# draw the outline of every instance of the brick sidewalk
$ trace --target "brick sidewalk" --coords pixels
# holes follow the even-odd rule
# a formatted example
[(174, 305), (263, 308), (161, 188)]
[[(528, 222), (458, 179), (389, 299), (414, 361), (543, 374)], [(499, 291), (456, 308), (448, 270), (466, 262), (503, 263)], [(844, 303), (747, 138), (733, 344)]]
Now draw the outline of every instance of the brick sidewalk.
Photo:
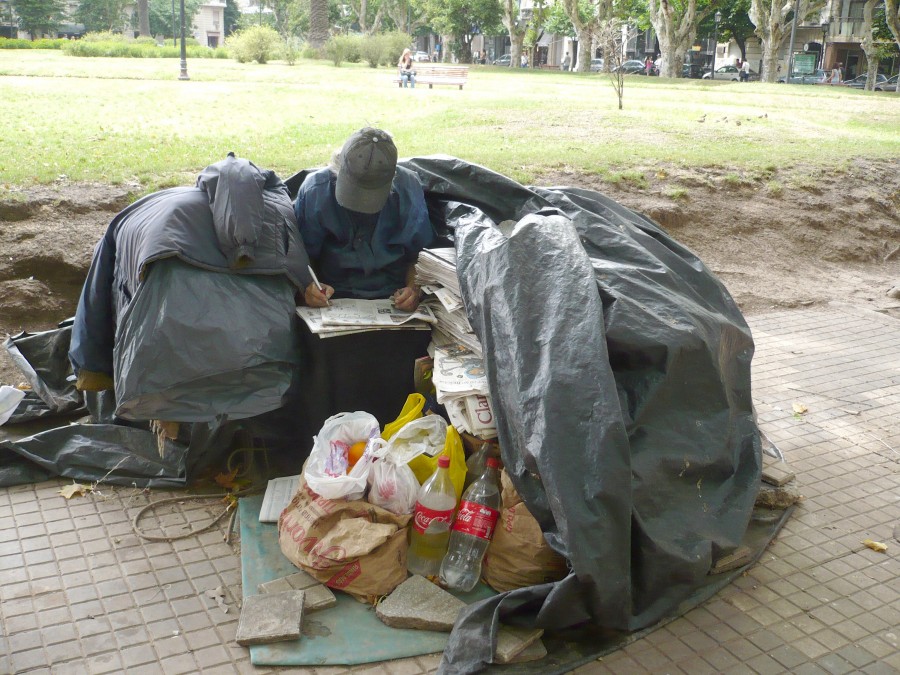
[[(760, 426), (782, 451), (797, 476), (793, 485), (806, 497), (757, 565), (706, 603), (617, 652), (575, 671), (579, 673), (900, 673), (900, 543), (892, 535), (900, 520), (900, 321), (869, 312), (838, 307), (760, 315), (750, 319), (757, 345), (753, 376)], [(248, 651), (234, 642), (240, 593), (239, 558), (219, 530), (171, 543), (145, 543), (132, 534), (129, 517), (149, 501), (178, 493), (101, 487), (102, 495), (63, 500), (57, 493), (66, 480), (0, 490), (0, 673), (48, 672), (71, 673), (242, 673), (246, 672), (361, 673), (376, 675), (414, 675), (435, 671), (440, 657), (434, 655), (351, 668), (257, 669), (250, 665)], [(170, 534), (189, 521), (201, 522), (220, 509), (216, 501), (185, 501), (159, 520)], [(887, 553), (877, 553), (860, 544), (866, 538), (887, 543)], [(224, 588), (227, 613), (205, 593)], [(801, 402), (809, 411), (795, 416), (792, 404)]]

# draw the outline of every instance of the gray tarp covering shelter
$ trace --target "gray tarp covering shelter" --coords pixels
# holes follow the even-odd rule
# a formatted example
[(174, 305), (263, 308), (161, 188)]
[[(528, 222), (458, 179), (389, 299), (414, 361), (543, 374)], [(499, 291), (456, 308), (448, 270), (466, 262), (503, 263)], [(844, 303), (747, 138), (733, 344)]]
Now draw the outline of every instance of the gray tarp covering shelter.
[(475, 672), (491, 661), (493, 633), (501, 617), (552, 629), (560, 629), (588, 622), (605, 629), (635, 631), (658, 622), (705, 583), (714, 559), (738, 546), (746, 533), (758, 488), (761, 468), (760, 441), (752, 410), (750, 372), (753, 343), (747, 323), (724, 287), (694, 254), (678, 243), (653, 222), (592, 191), (567, 188), (527, 188), (493, 172), (446, 156), (406, 161), (419, 175), (430, 198), (448, 202), (446, 225), (454, 232), (458, 274), (468, 317), (483, 346), (485, 366), (495, 407), (503, 461), (525, 503), (540, 523), (551, 546), (570, 560), (571, 574), (561, 582), (507, 592), (463, 609), (441, 664), (445, 673)]
[(298, 358), (292, 333), (294, 326), (294, 292), (309, 283), (308, 260), (297, 228), (286, 186), (273, 172), (261, 170), (248, 161), (230, 156), (202, 171), (194, 188), (171, 188), (146, 196), (118, 214), (97, 246), (77, 310), (69, 353), (77, 375), (82, 370), (114, 376), (118, 416), (129, 419), (160, 419), (183, 422), (203, 422), (227, 416), (233, 420), (277, 409), (288, 387)]
[[(503, 460), (519, 493), (544, 530), (547, 541), (571, 562), (571, 574), (560, 582), (510, 591), (465, 608), (458, 619), (440, 668), (446, 673), (476, 672), (490, 662), (499, 621), (559, 630), (571, 627), (623, 632), (638, 631), (680, 611), (706, 585), (712, 561), (735, 548), (746, 536), (760, 477), (760, 437), (752, 416), (750, 372), (753, 344), (748, 326), (724, 287), (700, 261), (653, 222), (594, 191), (569, 188), (528, 188), (484, 168), (450, 157), (426, 157), (402, 162), (421, 177), (435, 229), (455, 242), (460, 283), (467, 314), (484, 348), (484, 361), (497, 417)], [(243, 330), (236, 310), (231, 330)], [(304, 173), (286, 181), (295, 190)]]

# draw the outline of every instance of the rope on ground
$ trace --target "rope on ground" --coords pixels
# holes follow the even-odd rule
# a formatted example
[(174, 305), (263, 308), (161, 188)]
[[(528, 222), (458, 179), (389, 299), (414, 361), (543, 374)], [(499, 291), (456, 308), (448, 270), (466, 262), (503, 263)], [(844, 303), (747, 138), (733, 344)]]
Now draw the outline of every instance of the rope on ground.
[[(139, 511), (132, 520), (132, 529), (138, 537), (151, 542), (170, 542), (198, 535), (213, 528), (227, 515), (231, 515), (224, 537), (225, 543), (230, 543), (237, 512), (236, 508), (239, 497), (246, 495), (254, 491), (254, 486), (240, 491), (209, 495), (186, 495), (162, 499), (148, 504)], [(151, 535), (142, 531), (138, 524), (144, 514), (164, 504), (176, 502), (182, 502), (187, 499), (221, 499), (232, 497), (228, 505), (209, 523), (201, 528), (177, 535)], [(269, 466), (268, 456), (264, 448), (239, 448), (231, 453), (227, 459), (226, 466), (237, 475), (247, 475), (254, 465), (256, 451), (262, 451), (267, 470)], [(232, 463), (234, 459), (240, 453), (244, 455), (245, 462), (243, 474), (238, 474), (239, 468), (233, 468)]]
[[(162, 499), (148, 504), (139, 511), (132, 520), (132, 529), (138, 537), (153, 542), (169, 542), (194, 536), (207, 531), (216, 526), (220, 520), (230, 513), (232, 514), (232, 519), (229, 524), (229, 534), (232, 526), (238, 497), (250, 492), (250, 490), (245, 490), (240, 492), (210, 495), (187, 495)], [(187, 499), (221, 499), (230, 495), (235, 498), (226, 508), (204, 527), (178, 535), (151, 535), (142, 531), (138, 524), (143, 515), (159, 506), (169, 503), (182, 502)]]

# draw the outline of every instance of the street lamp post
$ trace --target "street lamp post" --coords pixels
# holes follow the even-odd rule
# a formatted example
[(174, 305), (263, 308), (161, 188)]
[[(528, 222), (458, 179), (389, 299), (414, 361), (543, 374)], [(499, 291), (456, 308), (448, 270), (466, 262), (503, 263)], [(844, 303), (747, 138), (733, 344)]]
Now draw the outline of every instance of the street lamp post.
[(821, 45), (821, 60), (819, 68), (823, 70), (825, 69), (825, 48), (827, 35), (827, 31), (830, 23), (826, 20), (822, 24), (823, 37)]
[(786, 83), (790, 83), (793, 73), (794, 52), (795, 36), (796, 28), (800, 18), (799, 15), (800, 0), (795, 0), (794, 13), (791, 30), (788, 65), (788, 71), (785, 80)]
[(185, 7), (184, 0), (180, 0), (181, 39), (180, 59), (180, 71), (179, 80), (190, 80), (187, 70), (186, 56), (185, 25)]
[(722, 19), (722, 15), (720, 11), (717, 11), (714, 16), (715, 27), (714, 36), (713, 54), (712, 61), (711, 79), (715, 80), (716, 72), (716, 61), (718, 38), (719, 25)]

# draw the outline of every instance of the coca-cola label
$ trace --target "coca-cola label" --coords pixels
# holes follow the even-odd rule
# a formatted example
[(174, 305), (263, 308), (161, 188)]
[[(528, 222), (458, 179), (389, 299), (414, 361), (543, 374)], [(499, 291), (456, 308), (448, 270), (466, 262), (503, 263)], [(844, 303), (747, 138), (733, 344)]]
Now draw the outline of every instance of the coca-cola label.
[(422, 534), (435, 534), (448, 531), (453, 517), (453, 509), (445, 510), (436, 510), (428, 508), (417, 502), (415, 508), (413, 525), (416, 531)]
[(452, 530), (468, 534), (490, 541), (493, 535), (499, 516), (499, 511), (490, 507), (481, 504), (464, 501), (460, 504)]

